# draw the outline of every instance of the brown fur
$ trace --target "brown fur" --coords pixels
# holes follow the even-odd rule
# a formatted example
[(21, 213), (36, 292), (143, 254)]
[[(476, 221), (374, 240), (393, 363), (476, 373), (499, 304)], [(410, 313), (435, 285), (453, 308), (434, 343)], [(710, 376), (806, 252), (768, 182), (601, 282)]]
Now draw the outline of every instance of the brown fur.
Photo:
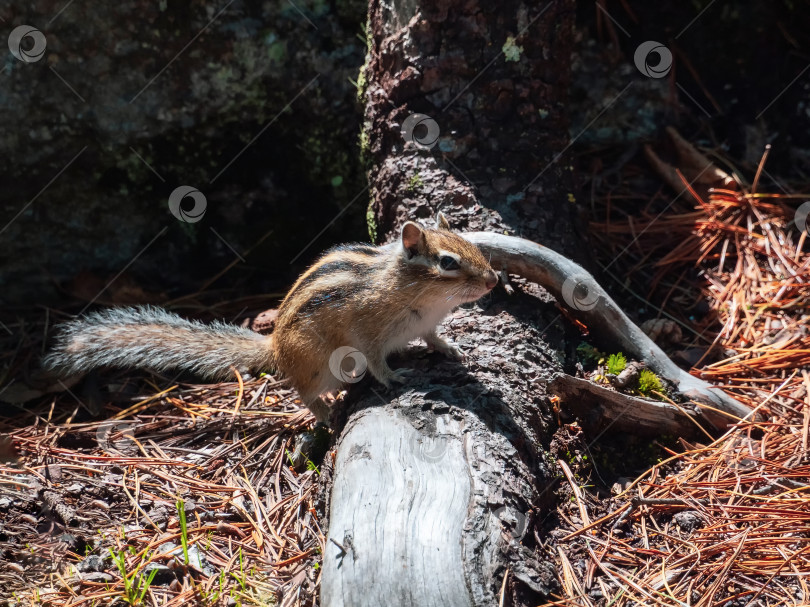
[[(449, 230), (446, 220), (440, 213), (436, 229), (426, 229), (409, 222), (403, 228), (401, 240), (385, 246), (349, 245), (328, 251), (297, 280), (281, 304), (272, 340), (237, 327), (220, 324), (206, 326), (188, 321), (154, 308), (114, 311), (75, 321), (67, 326), (61, 342), (49, 359), (52, 367), (75, 372), (99, 366), (138, 366), (161, 369), (178, 366), (220, 380), (234, 366), (242, 370), (263, 371), (275, 366), (292, 384), (320, 421), (326, 421), (330, 412), (319, 396), (356, 380), (334, 365), (346, 351), (356, 352), (373, 376), (387, 386), (393, 381), (403, 381), (403, 371), (391, 371), (386, 362), (387, 355), (419, 337), (448, 356), (461, 357), (460, 351), (437, 336), (434, 328), (454, 306), (480, 298), (498, 281), (495, 274), (477, 247)], [(459, 266), (450, 270), (442, 269), (442, 253)]]

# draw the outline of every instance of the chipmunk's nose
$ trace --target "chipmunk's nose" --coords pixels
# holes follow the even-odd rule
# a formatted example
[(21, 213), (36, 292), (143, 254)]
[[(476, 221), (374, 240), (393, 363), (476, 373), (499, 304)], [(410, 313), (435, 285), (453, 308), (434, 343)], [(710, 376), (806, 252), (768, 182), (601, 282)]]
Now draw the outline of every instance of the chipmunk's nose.
[(487, 277), (485, 285), (488, 290), (494, 288), (498, 281), (498, 276), (494, 271), (490, 270), (490, 272)]

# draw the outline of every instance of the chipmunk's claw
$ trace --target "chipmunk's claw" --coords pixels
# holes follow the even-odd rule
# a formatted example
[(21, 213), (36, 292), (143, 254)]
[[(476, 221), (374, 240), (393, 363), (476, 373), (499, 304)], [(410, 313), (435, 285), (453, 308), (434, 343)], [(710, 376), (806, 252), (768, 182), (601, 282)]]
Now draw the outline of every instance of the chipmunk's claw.
[(437, 347), (436, 350), (444, 355), (449, 358), (454, 360), (461, 361), (465, 360), (466, 356), (463, 351), (458, 348), (458, 347), (451, 343), (446, 343), (441, 347)]
[(465, 354), (454, 344), (441, 338), (435, 332), (425, 337), (426, 342), (429, 348), (436, 351), (453, 360), (462, 361), (465, 359)]

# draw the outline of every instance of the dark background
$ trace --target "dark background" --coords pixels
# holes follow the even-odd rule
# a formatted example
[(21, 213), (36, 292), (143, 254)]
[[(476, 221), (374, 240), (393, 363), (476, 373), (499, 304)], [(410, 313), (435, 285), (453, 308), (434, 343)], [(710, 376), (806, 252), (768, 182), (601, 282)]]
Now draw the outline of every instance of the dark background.
[[(40, 29), (48, 43), (42, 60), (26, 64), (7, 52), (0, 66), (0, 110), (3, 120), (0, 153), (0, 301), (4, 315), (18, 315), (42, 304), (78, 312), (89, 304), (170, 303), (193, 293), (212, 302), (252, 294), (278, 295), (326, 247), (336, 242), (369, 239), (366, 215), (370, 197), (366, 187), (358, 81), (365, 54), (365, 3), (356, 1), (180, 2), (130, 1), (112, 4), (45, 0), (9, 3), (0, 8), (0, 30), (5, 38), (22, 23)], [(741, 170), (753, 172), (766, 143), (774, 144), (768, 167), (767, 189), (802, 187), (810, 160), (810, 57), (807, 34), (810, 18), (808, 2), (656, 2), (628, 1), (579, 3), (568, 114), (579, 185), (587, 193), (596, 174), (609, 171), (621, 158), (638, 159), (639, 143), (660, 140), (665, 125), (676, 125), (687, 139), (721, 152)], [(663, 79), (635, 78), (633, 87), (613, 101), (636, 71), (632, 52), (644, 40), (658, 40), (674, 52), (673, 73)], [(208, 200), (205, 216), (197, 223), (182, 223), (169, 213), (168, 195), (182, 184), (198, 188)], [(576, 197), (586, 220), (594, 214), (586, 196)], [(653, 175), (638, 179), (638, 189), (658, 187)]]

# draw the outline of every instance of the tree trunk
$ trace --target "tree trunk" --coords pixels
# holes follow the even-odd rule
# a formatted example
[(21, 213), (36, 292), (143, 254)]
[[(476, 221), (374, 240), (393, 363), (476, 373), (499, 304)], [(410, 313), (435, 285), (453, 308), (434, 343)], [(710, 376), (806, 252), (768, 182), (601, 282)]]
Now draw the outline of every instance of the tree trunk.
[[(443, 325), (444, 330), (468, 355), (464, 364), (414, 350), (404, 355), (406, 365), (419, 368), (412, 382), (390, 394), (375, 386), (355, 404), (339, 441), (328, 513), (329, 540), (323, 560), (322, 606), (435, 605), (494, 605), (503, 592), (509, 605), (535, 605), (555, 585), (555, 569), (533, 533), (535, 518), (551, 502), (554, 473), (543, 449), (552, 429), (545, 386), (561, 368), (558, 351), (563, 349), (565, 328), (554, 305), (534, 288), (508, 299), (499, 293), (483, 301), (484, 310), (460, 309)], [(372, 196), (369, 220), (380, 241), (392, 238), (406, 219), (428, 218), (443, 209), (456, 230), (492, 230), (522, 235), (571, 256), (577, 249), (573, 231), (571, 173), (563, 155), (568, 143), (563, 104), (569, 73), (574, 0), (538, 3), (441, 0), (422, 4), (400, 0), (385, 4), (373, 0), (369, 16), (370, 51), (365, 76), (366, 123), (364, 132)]]

